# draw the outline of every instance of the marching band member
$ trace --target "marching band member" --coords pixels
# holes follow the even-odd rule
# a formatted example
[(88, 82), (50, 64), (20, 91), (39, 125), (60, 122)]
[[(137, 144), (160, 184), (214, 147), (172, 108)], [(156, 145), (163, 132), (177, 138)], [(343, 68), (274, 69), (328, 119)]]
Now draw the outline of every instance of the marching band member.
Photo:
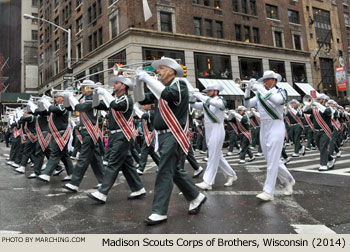
[(74, 147), (73, 151), (71, 155), (71, 159), (73, 160), (77, 160), (78, 159), (77, 156), (78, 152), (80, 152), (82, 144), (83, 144), (83, 139), (80, 131), (79, 130), (80, 126), (79, 128), (80, 121), (78, 117), (77, 119), (77, 126), (76, 124), (73, 128), (73, 147)]
[(251, 145), (253, 148), (254, 149), (257, 143), (258, 146), (258, 154), (257, 152), (256, 156), (263, 156), (262, 151), (260, 143), (260, 123), (261, 125), (260, 119), (260, 115), (256, 110), (255, 108), (251, 108), (250, 125), (251, 123), (252, 129), (251, 127), (252, 137), (252, 143)]
[(332, 138), (332, 126), (331, 121), (332, 115), (332, 111), (330, 107), (326, 107), (326, 102), (330, 98), (324, 94), (320, 94), (316, 97), (318, 102), (313, 102), (312, 104), (308, 104), (303, 107), (304, 113), (313, 115), (313, 123), (315, 128), (314, 133), (314, 138), (316, 145), (320, 151), (320, 166), (319, 171), (326, 171), (334, 168), (335, 159), (330, 155), (328, 150), (329, 144)]
[(332, 157), (335, 151), (335, 157), (341, 157), (341, 148), (342, 134), (341, 129), (342, 127), (340, 123), (341, 113), (337, 108), (337, 104), (334, 100), (330, 99), (327, 104), (329, 105), (332, 110), (332, 114), (333, 116), (331, 120), (332, 126), (333, 127), (332, 138), (330, 142), (329, 148), (329, 152)]
[(50, 156), (46, 165), (46, 167), (42, 174), (37, 177), (40, 180), (46, 182), (50, 182), (50, 177), (54, 170), (58, 165), (60, 160), (62, 161), (66, 169), (67, 175), (62, 181), (67, 181), (71, 179), (71, 175), (73, 171), (73, 164), (68, 153), (68, 143), (70, 135), (69, 118), (69, 113), (67, 109), (66, 110), (63, 104), (64, 102), (64, 92), (56, 92), (54, 95), (56, 104), (52, 105), (46, 98), (42, 100), (44, 108), (50, 112), (49, 122), (48, 123), (51, 135), (50, 146)]
[(26, 141), (24, 146), (24, 150), (22, 155), (22, 159), (20, 163), (20, 167), (16, 168), (15, 171), (19, 173), (24, 174), (25, 172), (25, 168), (31, 155), (34, 153), (37, 139), (35, 126), (36, 124), (36, 116), (34, 116), (34, 112), (37, 107), (33, 102), (29, 101), (28, 100), (27, 108), (27, 112), (24, 112), (24, 116), (21, 117), (20, 120), (24, 125), (23, 129), (25, 130), (27, 136)]
[(155, 131), (153, 127), (154, 117), (154, 115), (153, 104), (144, 104), (144, 109), (146, 112), (142, 114), (141, 119), (144, 138), (143, 144), (141, 150), (141, 156), (139, 164), (139, 166), (137, 169), (138, 174), (142, 175), (144, 171), (147, 161), (148, 155), (151, 155), (151, 157), (158, 167), (159, 163), (159, 158), (158, 154), (154, 151), (154, 144), (153, 144), (155, 136)]
[(104, 169), (102, 161), (102, 157), (98, 143), (101, 141), (101, 133), (98, 122), (98, 116), (94, 114), (94, 110), (92, 106), (93, 93), (91, 89), (96, 85), (92, 80), (84, 80), (81, 86), (81, 91), (83, 96), (79, 101), (74, 97), (72, 92), (65, 92), (65, 99), (69, 99), (69, 104), (72, 109), (80, 112), (80, 130), (83, 142), (81, 146), (80, 153), (76, 166), (74, 167), (72, 177), (69, 183), (66, 184), (62, 187), (72, 192), (78, 192), (79, 187), (89, 165), (90, 165), (97, 180), (100, 185), (102, 182)]
[(114, 97), (105, 89), (100, 87), (96, 88), (96, 93), (104, 97), (103, 99), (106, 103), (101, 102), (95, 109), (105, 110), (109, 109), (109, 121), (108, 125), (110, 133), (110, 136), (108, 140), (108, 147), (110, 150), (108, 160), (108, 164), (104, 172), (104, 175), (101, 186), (99, 186), (98, 190), (87, 195), (92, 199), (97, 201), (100, 203), (105, 203), (107, 199), (107, 196), (115, 181), (120, 171), (122, 171), (132, 192), (128, 197), (128, 199), (135, 199), (145, 195), (146, 191), (138, 175), (134, 166), (130, 148), (132, 145), (131, 138), (136, 138), (133, 126), (133, 102), (131, 98), (128, 94), (128, 90), (132, 90), (133, 86), (132, 82), (129, 78), (125, 78), (121, 76), (115, 76), (110, 79), (110, 83), (114, 88), (114, 93), (116, 97)]
[[(35, 158), (34, 167), (34, 172), (27, 177), (30, 179), (35, 178), (41, 174), (41, 169), (43, 165), (45, 156), (48, 160), (50, 156), (50, 149), (49, 142), (50, 144), (51, 135), (49, 132), (48, 122), (48, 118), (50, 114), (47, 110), (42, 107), (42, 101), (38, 101), (38, 107), (40, 107), (35, 110), (34, 114), (36, 117), (36, 121), (35, 125), (36, 133), (38, 139), (36, 143), (34, 154)], [(53, 176), (59, 175), (64, 169), (58, 164), (55, 169)], [(46, 98), (41, 98), (44, 99)]]
[[(184, 169), (185, 155), (187, 155), (190, 145), (189, 134), (188, 103), (189, 99), (188, 90), (186, 83), (174, 77), (183, 77), (183, 69), (174, 59), (163, 57), (159, 60), (155, 60), (152, 64), (158, 75), (158, 81), (146, 73), (142, 71), (137, 74), (137, 91), (142, 93), (140, 95), (140, 104), (144, 104), (155, 103), (154, 127), (158, 132), (158, 136), (160, 159), (158, 170), (155, 183), (154, 196), (152, 207), (152, 214), (144, 220), (147, 225), (155, 225), (163, 222), (167, 220), (168, 207), (174, 182), (176, 184), (185, 197), (190, 203), (188, 214), (198, 214), (202, 205), (206, 201), (206, 197), (198, 191)], [(142, 81), (146, 83), (151, 92), (143, 94)]]
[(6, 162), (7, 165), (11, 165), (11, 166), (15, 164), (16, 157), (19, 153), (21, 145), (20, 129), (19, 126), (16, 115), (18, 110), (17, 108), (13, 115), (10, 115), (9, 127), (11, 127), (13, 133), (11, 149), (10, 150), (9, 161)]
[(216, 175), (219, 167), (224, 172), (224, 176), (227, 177), (227, 181), (223, 186), (232, 186), (233, 182), (237, 180), (236, 174), (224, 157), (222, 152), (222, 148), (225, 137), (224, 121), (226, 102), (218, 93), (224, 89), (219, 84), (213, 84), (206, 87), (207, 97), (199, 92), (196, 92), (192, 95), (201, 102), (192, 103), (191, 106), (196, 109), (204, 111), (205, 131), (206, 141), (208, 149), (208, 154), (209, 154), (207, 166), (203, 176), (203, 182), (196, 184), (196, 186), (204, 190), (212, 190), (212, 185), (214, 184)]
[[(280, 158), (283, 147), (285, 134), (285, 126), (283, 120), (283, 105), (286, 101), (287, 97), (287, 92), (283, 89), (278, 89), (274, 86), (281, 80), (281, 76), (270, 70), (264, 72), (263, 77), (258, 80), (259, 83), (263, 83), (264, 85), (250, 82), (245, 92), (245, 105), (248, 107), (257, 107), (260, 114), (261, 121), (260, 138), (261, 145), (267, 164), (267, 174), (263, 190), (264, 191), (256, 196), (256, 197), (263, 201), (269, 201), (274, 199), (275, 184), (278, 176), (281, 183), (285, 185), (285, 195), (291, 195), (293, 192), (293, 187), (296, 182)], [(251, 99), (251, 90), (256, 91), (257, 95)]]
[(288, 107), (288, 111), (287, 116), (290, 123), (290, 136), (294, 144), (294, 152), (291, 157), (299, 157), (299, 151), (301, 150), (302, 155), (305, 155), (305, 146), (302, 146), (300, 142), (301, 135), (303, 131), (304, 127), (302, 120), (302, 111), (300, 111), (298, 107), (300, 103), (295, 99), (293, 99), (289, 102)]
[(252, 143), (252, 136), (250, 128), (249, 118), (246, 114), (246, 107), (242, 106), (237, 107), (237, 112), (233, 110), (230, 110), (230, 114), (233, 116), (240, 133), (242, 134), (241, 137), (241, 149), (239, 158), (240, 158), (239, 164), (245, 164), (245, 157), (248, 152), (249, 159), (248, 162), (255, 160), (255, 158), (248, 145)]
[(229, 144), (227, 155), (227, 156), (231, 156), (233, 155), (233, 151), (232, 153), (234, 146), (239, 152), (240, 150), (240, 146), (238, 143), (238, 139), (239, 133), (236, 123), (235, 125), (235, 120), (233, 116), (231, 119), (232, 120), (225, 120), (226, 128), (228, 130)]

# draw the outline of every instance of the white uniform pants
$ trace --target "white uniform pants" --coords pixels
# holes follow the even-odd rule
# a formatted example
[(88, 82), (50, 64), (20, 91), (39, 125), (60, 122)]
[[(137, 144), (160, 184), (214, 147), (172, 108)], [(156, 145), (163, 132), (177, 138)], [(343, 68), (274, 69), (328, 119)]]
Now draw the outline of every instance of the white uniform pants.
[(284, 142), (285, 132), (285, 126), (282, 120), (261, 120), (260, 141), (262, 150), (267, 163), (267, 175), (263, 190), (269, 194), (273, 194), (275, 190), (276, 181), (278, 177), (282, 184), (284, 184), (291, 181), (293, 178), (292, 176), (284, 164), (280, 159), (283, 146)]
[(205, 134), (209, 157), (208, 158), (207, 167), (203, 176), (204, 182), (210, 185), (214, 185), (216, 175), (219, 167), (221, 168), (225, 176), (233, 176), (236, 174), (230, 166), (224, 157), (222, 152), (222, 148), (225, 136), (224, 128), (222, 124), (212, 123), (206, 123), (205, 128)]

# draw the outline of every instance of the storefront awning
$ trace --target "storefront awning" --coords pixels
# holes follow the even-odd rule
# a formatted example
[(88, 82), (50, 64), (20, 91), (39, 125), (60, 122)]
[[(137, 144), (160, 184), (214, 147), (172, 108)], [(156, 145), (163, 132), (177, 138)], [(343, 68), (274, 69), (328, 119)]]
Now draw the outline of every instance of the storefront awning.
[(301, 96), (289, 83), (285, 82), (280, 82), (277, 84), (278, 88), (282, 88), (286, 90), (288, 95), (289, 100), (290, 99), (294, 99), (301, 100)]
[[(303, 94), (308, 95), (310, 95), (310, 91), (316, 90), (315, 89), (308, 83), (295, 83), (295, 85), (299, 88), (302, 93), (303, 91)], [(316, 95), (320, 94), (316, 91)]]
[(229, 99), (243, 99), (244, 93), (240, 88), (241, 87), (232, 80), (218, 79), (206, 79), (200, 78), (198, 79), (205, 88), (210, 84), (214, 83), (217, 84), (221, 85), (223, 87), (223, 91), (219, 93), (221, 94), (219, 95), (229, 96)]

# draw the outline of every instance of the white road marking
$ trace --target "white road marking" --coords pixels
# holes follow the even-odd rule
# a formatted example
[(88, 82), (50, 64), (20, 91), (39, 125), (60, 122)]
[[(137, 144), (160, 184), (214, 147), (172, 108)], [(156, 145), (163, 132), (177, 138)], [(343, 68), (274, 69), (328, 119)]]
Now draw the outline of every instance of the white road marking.
[(59, 193), (55, 194), (48, 194), (45, 196), (49, 197), (53, 197), (57, 196), (66, 195), (66, 193)]
[(63, 212), (63, 211), (67, 210), (66, 206), (60, 205), (54, 205), (46, 209), (39, 212), (38, 215), (39, 216), (42, 218), (47, 219), (51, 219), (56, 216)]
[[(230, 196), (235, 195), (235, 196), (244, 195), (244, 196), (251, 195), (256, 195), (262, 192), (260, 191), (219, 191), (213, 190), (215, 191), (206, 191), (206, 194), (211, 195), (226, 195)], [(284, 192), (284, 190), (276, 190), (274, 194), (274, 196), (281, 196), (288, 197), (283, 194)], [(293, 194), (302, 195), (304, 194), (303, 191), (299, 190), (298, 191), (294, 191)]]
[(324, 225), (308, 225), (292, 224), (291, 226), (293, 227), (298, 234), (337, 234), (333, 230), (329, 228)]

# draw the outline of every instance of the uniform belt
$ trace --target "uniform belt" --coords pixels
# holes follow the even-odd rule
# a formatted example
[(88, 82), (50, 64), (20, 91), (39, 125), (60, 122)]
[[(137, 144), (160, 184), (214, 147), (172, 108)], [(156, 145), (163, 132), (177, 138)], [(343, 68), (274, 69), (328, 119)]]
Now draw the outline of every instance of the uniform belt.
[(314, 131), (320, 132), (321, 131), (325, 131), (322, 129), (314, 129)]
[(78, 129), (79, 131), (87, 128), (84, 126), (80, 126)]
[(170, 132), (172, 131), (169, 129), (165, 129), (167, 130), (157, 130), (158, 135)]
[(296, 124), (291, 124), (291, 126), (298, 125), (300, 124), (298, 123), (294, 123)]
[(123, 131), (120, 129), (116, 129), (118, 130), (112, 130), (111, 129), (110, 134), (113, 134), (118, 133)]

